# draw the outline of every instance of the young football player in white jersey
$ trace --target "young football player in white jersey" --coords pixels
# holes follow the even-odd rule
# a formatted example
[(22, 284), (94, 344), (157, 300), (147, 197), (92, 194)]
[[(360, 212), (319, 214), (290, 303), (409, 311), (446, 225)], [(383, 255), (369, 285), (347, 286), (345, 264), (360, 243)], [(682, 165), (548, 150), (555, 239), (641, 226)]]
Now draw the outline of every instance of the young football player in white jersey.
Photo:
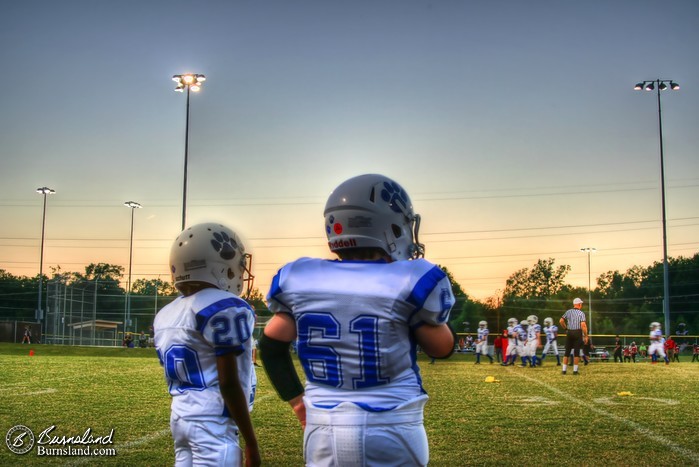
[(489, 354), (488, 349), (488, 338), (489, 332), (486, 321), (480, 321), (476, 340), (476, 364), (480, 364), (480, 356), (484, 355), (489, 358), (491, 364), (495, 363), (494, 362), (493, 357)]
[(651, 356), (651, 363), (656, 364), (660, 356), (663, 358), (666, 365), (669, 365), (669, 359), (666, 354), (664, 347), (665, 341), (660, 322), (652, 322), (650, 325), (650, 336), (649, 334), (650, 343), (647, 354)]
[(525, 345), (525, 352), (529, 361), (530, 367), (538, 366), (537, 355), (537, 350), (542, 347), (541, 340), (541, 327), (538, 323), (538, 317), (534, 315), (530, 315), (527, 319), (529, 325), (527, 329), (527, 339)]
[(516, 327), (515, 325), (516, 341), (517, 353), (520, 357), (521, 363), (520, 367), (526, 367), (530, 360), (528, 356), (526, 348), (527, 336), (527, 328), (529, 323), (526, 318), (520, 321)]
[(183, 294), (159, 311), (154, 322), (154, 342), (172, 396), (170, 425), (174, 441), (176, 466), (206, 465), (217, 466), (242, 466), (243, 454), (239, 444), (238, 433), (245, 439), (245, 465), (260, 465), (260, 453), (250, 416), (256, 380), (252, 359), (252, 335), (255, 318), (254, 310), (240, 296), (244, 284), (252, 279), (248, 265), (249, 256), (235, 232), (221, 224), (208, 223), (195, 225), (183, 231), (173, 243), (170, 254), (170, 264), (174, 285)]
[[(424, 247), (418, 241), (419, 216), (415, 214), (409, 196), (398, 183), (382, 175), (362, 175), (343, 182), (330, 195), (325, 208), (325, 228), (330, 250), (339, 255), (339, 260), (302, 258), (286, 265), (275, 276), (267, 298), (274, 315), (266, 326), (260, 341), (261, 358), (270, 380), (282, 399), (289, 402), (304, 428), (304, 457), (307, 466), (355, 465), (370, 466), (400, 465), (423, 466), (429, 462), (429, 449), (423, 422), (423, 408), (427, 400), (416, 359), (416, 344), (430, 357), (446, 358), (454, 351), (455, 335), (447, 323), (454, 299), (449, 279), (439, 267), (423, 259)], [(289, 343), (296, 339), (299, 359), (306, 375), (305, 389), (301, 384), (289, 355)]]
[(548, 354), (548, 350), (552, 348), (557, 361), (557, 366), (561, 365), (559, 352), (557, 344), (558, 328), (554, 323), (552, 318), (548, 317), (544, 319), (544, 327), (543, 329), (546, 336), (546, 343), (544, 346), (541, 357), (538, 362), (540, 367)]
[(516, 358), (518, 354), (517, 345), (517, 336), (516, 329), (519, 327), (517, 319), (513, 317), (508, 320), (507, 335), (508, 342), (505, 358), (505, 360), (502, 364), (503, 366), (514, 365)]

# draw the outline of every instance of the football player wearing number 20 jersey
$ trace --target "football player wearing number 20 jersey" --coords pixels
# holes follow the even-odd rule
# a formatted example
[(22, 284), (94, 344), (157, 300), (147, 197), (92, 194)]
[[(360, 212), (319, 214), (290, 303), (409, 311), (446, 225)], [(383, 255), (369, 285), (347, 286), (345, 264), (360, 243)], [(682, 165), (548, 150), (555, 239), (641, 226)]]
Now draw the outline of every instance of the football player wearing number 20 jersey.
[[(339, 185), (329, 197), (324, 214), (329, 247), (340, 260), (301, 258), (282, 267), (274, 278), (267, 299), (274, 316), (268, 323), (260, 340), (261, 358), (271, 381), (282, 399), (289, 402), (305, 430), (304, 435), (304, 457), (307, 466), (346, 465), (427, 465), (429, 458), (427, 438), (423, 423), (423, 408), (427, 400), (416, 359), (417, 345), (430, 357), (446, 358), (454, 351), (455, 337), (447, 323), (454, 299), (449, 279), (439, 267), (423, 259), (424, 247), (418, 242), (419, 216), (414, 213), (409, 197), (399, 184), (385, 176), (369, 174), (352, 178)], [(297, 341), (297, 352), (305, 374), (305, 388), (301, 383), (290, 360), (289, 343)]]
[(159, 311), (154, 321), (154, 339), (157, 352), (165, 371), (165, 378), (172, 396), (170, 424), (175, 446), (175, 466), (203, 465), (238, 466), (243, 464), (243, 453), (238, 441), (238, 433), (242, 434), (245, 441), (245, 465), (260, 465), (260, 454), (250, 417), (256, 381), (252, 358), (252, 335), (255, 319), (254, 310), (240, 296), (245, 283), (250, 283), (251, 277), (248, 265), (249, 255), (235, 232), (221, 224), (206, 223), (193, 226), (183, 231), (173, 244), (170, 255), (170, 263), (174, 284), (182, 295)]

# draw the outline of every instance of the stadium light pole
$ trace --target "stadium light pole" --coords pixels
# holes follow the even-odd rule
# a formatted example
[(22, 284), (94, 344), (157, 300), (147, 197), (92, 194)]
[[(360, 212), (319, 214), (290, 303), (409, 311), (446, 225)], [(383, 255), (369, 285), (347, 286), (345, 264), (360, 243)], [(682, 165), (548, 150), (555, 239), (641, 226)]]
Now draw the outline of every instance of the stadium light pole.
[(588, 333), (592, 335), (592, 311), (591, 288), (591, 253), (596, 252), (596, 248), (592, 247), (584, 247), (579, 250), (587, 253), (588, 265), (588, 309), (589, 321), (588, 325), (589, 325)]
[(188, 155), (189, 122), (190, 108), (190, 92), (199, 92), (203, 83), (207, 78), (202, 74), (182, 74), (182, 75), (173, 75), (172, 80), (177, 83), (175, 89), (176, 92), (184, 92), (186, 88), (186, 115), (185, 138), (184, 163), (183, 191), (182, 214), (182, 230), (184, 230), (186, 222), (186, 209), (187, 187)]
[(663, 145), (662, 124), (661, 101), (661, 92), (669, 88), (674, 91), (679, 90), (681, 86), (672, 80), (666, 79), (656, 79), (643, 81), (638, 83), (634, 86), (634, 90), (643, 90), (650, 92), (657, 90), (658, 123), (659, 135), (661, 186), (662, 233), (663, 251), (663, 308), (665, 332), (669, 334), (670, 330), (670, 304), (669, 281), (669, 270), (667, 252), (666, 204), (665, 190), (664, 156)]
[(126, 201), (123, 206), (131, 208), (131, 220), (130, 237), (129, 260), (129, 265), (126, 296), (125, 315), (125, 332), (130, 327), (131, 311), (130, 293), (131, 289), (132, 260), (133, 254), (133, 242), (134, 220), (134, 213), (135, 209), (139, 209), (143, 207), (139, 203), (132, 201)]
[(57, 193), (53, 189), (46, 187), (41, 187), (36, 189), (36, 192), (43, 195), (42, 225), (41, 234), (40, 259), (39, 280), (37, 309), (35, 313), (35, 317), (40, 325), (43, 318), (42, 301), (43, 277), (43, 261), (44, 251), (45, 229), (45, 225), (47, 201), (47, 195), (53, 194)]

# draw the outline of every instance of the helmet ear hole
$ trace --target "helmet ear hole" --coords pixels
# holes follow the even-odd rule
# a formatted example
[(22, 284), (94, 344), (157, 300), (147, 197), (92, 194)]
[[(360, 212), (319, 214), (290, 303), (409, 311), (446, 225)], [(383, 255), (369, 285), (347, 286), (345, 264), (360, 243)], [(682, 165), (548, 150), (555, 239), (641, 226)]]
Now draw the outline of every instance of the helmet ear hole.
[(228, 268), (227, 275), (228, 279), (231, 280), (235, 277), (235, 275), (234, 271), (230, 268)]
[(391, 226), (393, 234), (396, 238), (400, 238), (401, 237), (403, 232), (402, 231), (401, 227), (395, 224), (392, 224)]

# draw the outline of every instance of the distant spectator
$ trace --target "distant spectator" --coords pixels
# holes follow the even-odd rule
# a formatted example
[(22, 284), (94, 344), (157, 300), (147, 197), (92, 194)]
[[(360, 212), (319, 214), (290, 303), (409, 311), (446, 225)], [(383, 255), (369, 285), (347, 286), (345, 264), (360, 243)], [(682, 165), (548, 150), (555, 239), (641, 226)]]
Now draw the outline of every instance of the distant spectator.
[(693, 355), (692, 362), (696, 362), (695, 361), (699, 362), (699, 344), (695, 343), (694, 345), (693, 343)]
[(123, 342), (123, 346), (128, 348), (132, 348), (133, 346), (133, 337), (131, 333), (127, 331), (124, 335)]
[(494, 340), (494, 350), (496, 358), (498, 363), (502, 363), (502, 357), (503, 353), (502, 351), (503, 339), (502, 335), (497, 335), (495, 339)]
[(630, 363), (631, 361), (631, 350), (629, 345), (623, 347), (624, 362), (626, 363)]
[(138, 343), (140, 348), (146, 348), (148, 345), (148, 337), (143, 330), (140, 334), (139, 336), (139, 340)]
[(638, 353), (638, 348), (635, 342), (632, 342), (630, 347), (631, 353), (631, 357), (633, 362), (636, 363), (636, 357)]
[(26, 344), (24, 343), (30, 344), (32, 343), (31, 336), (31, 330), (30, 326), (26, 325), (24, 329), (24, 336), (23, 334), (22, 344)]
[(614, 362), (616, 363), (618, 358), (618, 363), (622, 363), (622, 352), (623, 348), (621, 339), (620, 338), (618, 334), (615, 338), (614, 358)]
[(581, 350), (581, 358), (583, 359), (584, 365), (588, 365), (590, 361), (592, 351), (596, 348), (595, 347), (592, 343), (592, 339), (588, 336), (588, 340), (584, 342), (582, 347)]
[(639, 347), (639, 353), (641, 357), (645, 359), (647, 356), (647, 346), (642, 342)]
[(507, 346), (509, 345), (507, 341), (508, 341), (507, 329), (503, 329), (502, 332), (502, 365), (503, 365), (508, 362), (507, 361), (507, 353), (508, 351)]
[(665, 350), (669, 360), (671, 361), (675, 361), (679, 362), (679, 349), (676, 342), (674, 340), (671, 335), (670, 335), (664, 344)]

